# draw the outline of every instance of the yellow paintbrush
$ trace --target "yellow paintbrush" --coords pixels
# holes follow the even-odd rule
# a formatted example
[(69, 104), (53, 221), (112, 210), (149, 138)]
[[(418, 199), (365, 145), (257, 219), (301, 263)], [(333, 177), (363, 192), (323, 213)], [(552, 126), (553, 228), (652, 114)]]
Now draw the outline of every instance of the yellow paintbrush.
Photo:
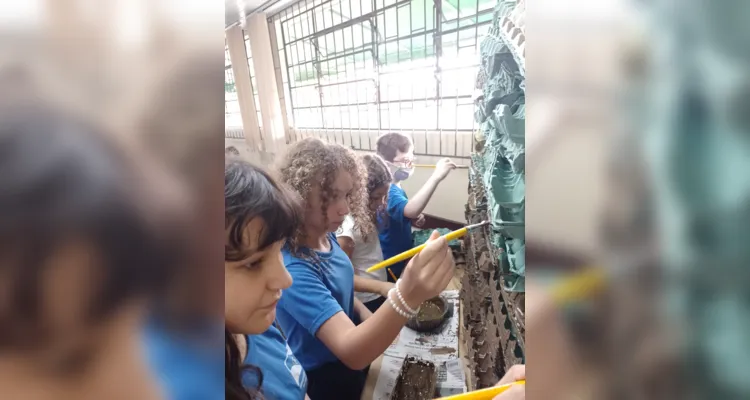
[(525, 385), (526, 381), (524, 380), (520, 380), (512, 383), (494, 387), (473, 391), (456, 395), (444, 397), (437, 400), (491, 400), (498, 395), (504, 392), (514, 385), (519, 384)]
[[(436, 166), (437, 165), (429, 164), (415, 164), (414, 167), (423, 168), (435, 168)], [(459, 169), (466, 169), (470, 167), (466, 165), (465, 165), (456, 165), (456, 168)]]
[[(552, 286), (552, 298), (558, 304), (562, 304), (584, 299), (603, 288), (605, 283), (605, 274), (603, 268), (586, 268), (585, 270), (563, 279)], [(426, 247), (427, 243), (421, 245), (376, 264), (366, 270), (372, 272), (392, 265), (410, 258), (416, 255)], [(470, 225), (444, 235), (447, 242), (461, 237), (465, 235), (471, 230), (489, 224), (488, 220), (478, 224)], [(513, 225), (511, 222), (506, 224)]]
[(559, 282), (552, 285), (552, 300), (558, 304), (563, 304), (579, 300), (586, 299), (603, 288), (605, 284), (606, 277), (603, 268), (586, 268), (586, 269), (571, 276), (564, 278)]
[[(372, 272), (392, 265), (410, 258), (416, 255), (426, 247), (427, 243), (421, 245), (374, 265), (366, 270), (368, 272)], [(469, 230), (489, 224), (489, 222), (485, 221), (478, 224), (470, 225), (444, 235), (445, 238), (448, 242), (452, 240), (457, 239), (467, 234)]]

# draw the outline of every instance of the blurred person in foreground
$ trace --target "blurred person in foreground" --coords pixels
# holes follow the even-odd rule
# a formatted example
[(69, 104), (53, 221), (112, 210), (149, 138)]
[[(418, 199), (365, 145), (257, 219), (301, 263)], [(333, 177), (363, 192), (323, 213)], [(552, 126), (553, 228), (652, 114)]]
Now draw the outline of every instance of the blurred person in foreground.
[[(567, 329), (563, 322), (560, 308), (554, 304), (547, 290), (536, 285), (528, 280), (525, 300), (526, 320), (526, 338), (527, 348), (525, 361), (530, 367), (533, 376), (531, 386), (523, 385), (514, 385), (504, 392), (497, 396), (492, 400), (525, 400), (527, 391), (530, 399), (562, 399), (575, 398), (576, 390), (571, 384), (580, 372), (579, 363), (573, 352), (573, 344), (570, 339)], [(526, 379), (526, 365), (514, 365), (509, 368), (506, 373), (496, 385), (499, 386)]]
[(0, 103), (0, 267), (0, 398), (42, 400), (163, 399), (158, 383), (154, 380), (140, 346), (139, 335), (150, 299), (162, 292), (170, 276), (170, 266), (175, 259), (175, 240), (180, 231), (170, 218), (176, 203), (165, 207), (168, 196), (158, 193), (145, 160), (138, 160), (103, 129), (93, 123), (38, 100), (24, 103), (16, 98), (13, 106)]
[(154, 306), (150, 321), (144, 332), (144, 343), (153, 368), (166, 389), (169, 400), (207, 400), (224, 398), (223, 363), (224, 338), (222, 334), (224, 301), (223, 292), (224, 216), (223, 191), (224, 141), (223, 89), (215, 85), (221, 78), (221, 70), (213, 66), (211, 54), (192, 53), (186, 56), (177, 57), (176, 63), (165, 70), (166, 81), (159, 75), (155, 100), (147, 103), (147, 110), (137, 130), (143, 133), (142, 141), (152, 152), (152, 156), (161, 160), (173, 179), (187, 187), (187, 196), (192, 208), (185, 232), (187, 241), (183, 250), (188, 257), (179, 267), (180, 271), (164, 295)]

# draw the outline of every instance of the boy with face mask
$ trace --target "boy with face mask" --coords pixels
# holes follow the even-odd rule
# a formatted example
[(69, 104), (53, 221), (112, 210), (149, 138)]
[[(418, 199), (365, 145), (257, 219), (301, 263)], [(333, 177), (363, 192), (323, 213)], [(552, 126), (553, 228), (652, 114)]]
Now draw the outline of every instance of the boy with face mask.
[[(437, 164), (433, 174), (416, 194), (410, 200), (401, 186), (401, 182), (409, 179), (414, 170), (414, 147), (410, 138), (400, 133), (387, 133), (379, 138), (377, 142), (377, 153), (388, 165), (393, 175), (394, 180), (389, 189), (387, 204), (387, 215), (388, 221), (383, 221), (379, 236), (384, 258), (387, 259), (413, 248), (412, 233), (412, 220), (419, 227), (425, 222), (422, 213), (437, 187), (456, 166), (449, 158), (441, 159)], [(398, 279), (406, 264), (405, 261), (393, 265), (389, 268)], [(389, 281), (394, 282), (392, 275), (388, 274)]]

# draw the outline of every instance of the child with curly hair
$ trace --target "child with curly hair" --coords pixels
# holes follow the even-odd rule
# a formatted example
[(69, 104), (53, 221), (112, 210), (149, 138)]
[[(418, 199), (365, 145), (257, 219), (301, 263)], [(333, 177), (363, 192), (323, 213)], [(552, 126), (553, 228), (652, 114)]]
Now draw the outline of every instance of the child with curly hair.
[(334, 234), (349, 214), (362, 235), (374, 234), (376, 230), (367, 205), (367, 171), (353, 151), (337, 144), (327, 144), (318, 139), (308, 138), (292, 144), (279, 169), (282, 180), (296, 191), (304, 201), (304, 213), (301, 224), (282, 252), (284, 263), (293, 279), (293, 284), (280, 299), (276, 317), (286, 335), (289, 345), (307, 373), (308, 381), (308, 394), (311, 400), (360, 399), (369, 364), (385, 351), (422, 302), (439, 294), (447, 286), (454, 274), (455, 265), (446, 241), (435, 232), (424, 250), (410, 261), (401, 279), (389, 293), (387, 304), (372, 314), (354, 295), (354, 271), (350, 260), (340, 246)]
[[(360, 232), (352, 216), (347, 216), (342, 226), (336, 233), (339, 243), (350, 259), (355, 269), (354, 283), (355, 295), (371, 312), (375, 312), (386, 300), (387, 293), (395, 285), (387, 280), (386, 268), (368, 273), (366, 269), (384, 260), (378, 235), (374, 232), (364, 235)], [(367, 187), (370, 221), (379, 228), (387, 222), (385, 210), (385, 202), (391, 182), (393, 178), (386, 163), (377, 155), (366, 155), (362, 157), (367, 170)]]

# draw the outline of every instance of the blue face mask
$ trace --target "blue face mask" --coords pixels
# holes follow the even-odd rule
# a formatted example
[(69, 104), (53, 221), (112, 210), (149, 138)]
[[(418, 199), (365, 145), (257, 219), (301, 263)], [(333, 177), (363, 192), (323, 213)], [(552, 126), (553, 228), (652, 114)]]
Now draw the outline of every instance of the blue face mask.
[(398, 166), (391, 163), (388, 163), (394, 178), (394, 180), (398, 182), (407, 180), (411, 176), (414, 171), (414, 167), (413, 166), (409, 168), (405, 167)]

